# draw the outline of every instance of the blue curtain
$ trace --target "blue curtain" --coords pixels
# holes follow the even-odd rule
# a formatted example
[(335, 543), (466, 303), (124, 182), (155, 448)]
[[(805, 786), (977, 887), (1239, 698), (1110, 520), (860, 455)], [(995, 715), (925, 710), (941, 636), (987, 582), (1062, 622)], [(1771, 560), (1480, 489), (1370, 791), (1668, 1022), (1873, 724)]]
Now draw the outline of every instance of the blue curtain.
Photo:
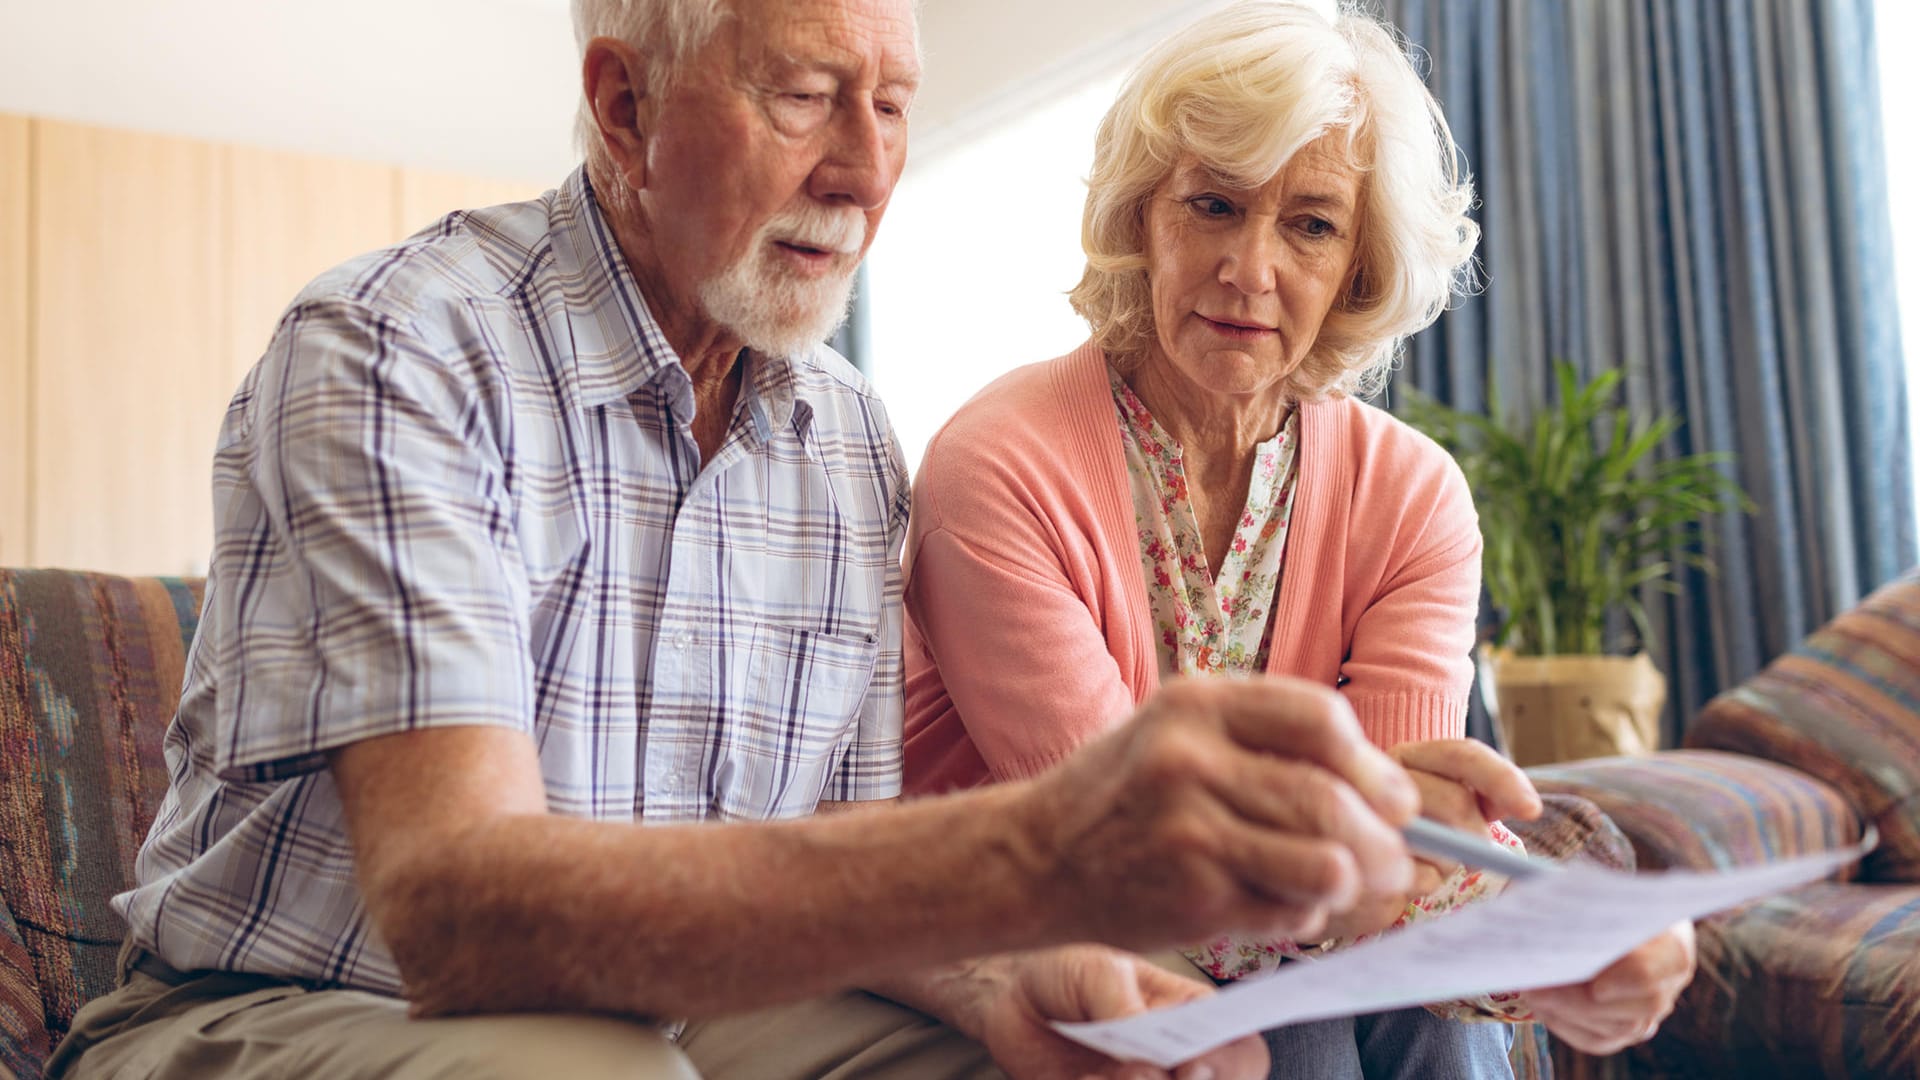
[(1746, 677), (1825, 621), (1916, 561), (1915, 512), (1892, 262), (1870, 0), (1376, 0), (1374, 7), (1430, 58), (1429, 78), (1479, 185), (1485, 289), (1412, 342), (1398, 385), (1413, 385), (1459, 407), (1482, 408), (1489, 378), (1510, 406), (1538, 406), (1551, 394), (1550, 362), (1564, 357), (1583, 369), (1626, 366), (1628, 402), (1638, 411), (1675, 411), (1686, 421), (1670, 452), (1732, 451), (1734, 473), (1759, 509), (1710, 521), (1719, 575), (1684, 574), (1680, 597), (1653, 597), (1655, 659), (1670, 677), (1669, 737), (1714, 694)]

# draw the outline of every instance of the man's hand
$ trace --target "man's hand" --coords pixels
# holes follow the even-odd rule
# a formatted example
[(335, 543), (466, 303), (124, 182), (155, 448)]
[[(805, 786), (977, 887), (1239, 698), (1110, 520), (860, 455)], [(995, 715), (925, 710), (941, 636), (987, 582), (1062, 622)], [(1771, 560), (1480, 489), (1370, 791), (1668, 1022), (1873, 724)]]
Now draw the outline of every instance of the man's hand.
[(1367, 893), (1405, 892), (1413, 883), (1413, 866), (1397, 828), (1416, 812), (1416, 789), (1399, 766), (1367, 742), (1343, 697), (1329, 689), (1291, 678), (1171, 681), (1121, 729), (1084, 749), (1033, 784), (1021, 832), (1033, 838), (1057, 934), (1143, 949), (1171, 947), (1232, 930), (1301, 938), (1320, 932), (1330, 913), (1346, 910)]
[(1121, 1064), (1059, 1035), (1050, 1025), (1051, 1020), (1071, 1022), (1114, 1019), (1190, 1000), (1214, 992), (1199, 981), (1182, 978), (1134, 955), (1099, 946), (1072, 946), (997, 958), (981, 963), (993, 972), (993, 987), (980, 1007), (978, 1036), (1011, 1080), (1080, 1080), (1089, 1076), (1119, 1080), (1182, 1080), (1209, 1075), (1217, 1080), (1254, 1079), (1267, 1075), (1268, 1057), (1262, 1038), (1252, 1035), (1212, 1051), (1171, 1072), (1140, 1063)]
[(1524, 999), (1551, 1032), (1579, 1050), (1592, 1055), (1608, 1055), (1650, 1039), (1673, 1009), (1678, 996), (1693, 978), (1696, 962), (1695, 933), (1691, 922), (1681, 922), (1627, 954), (1585, 984), (1526, 992)]
[(1347, 911), (1331, 914), (1315, 940), (1320, 942), (1347, 941), (1366, 935), (1378, 933), (1393, 926), (1413, 900), (1433, 893), (1443, 885), (1448, 875), (1437, 862), (1425, 857), (1414, 856), (1414, 883), (1408, 889), (1389, 893), (1364, 895)]

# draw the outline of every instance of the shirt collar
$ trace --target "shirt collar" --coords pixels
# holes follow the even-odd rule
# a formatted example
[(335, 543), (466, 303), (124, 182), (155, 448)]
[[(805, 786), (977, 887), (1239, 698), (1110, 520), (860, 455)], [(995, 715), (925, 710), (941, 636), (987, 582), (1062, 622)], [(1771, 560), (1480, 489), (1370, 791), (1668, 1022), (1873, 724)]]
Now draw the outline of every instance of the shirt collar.
[(813, 405), (803, 394), (798, 361), (787, 358), (770, 357), (756, 352), (749, 354), (747, 374), (743, 389), (747, 397), (747, 407), (758, 436), (764, 441), (789, 424), (805, 445), (810, 445), (809, 434), (813, 417)]
[(558, 193), (551, 215), (549, 230), (572, 336), (573, 359), (581, 402), (589, 408), (624, 398), (679, 360), (650, 311), (600, 209), (583, 165), (574, 171)]
[[(549, 224), (557, 270), (563, 277), (580, 401), (592, 408), (624, 398), (681, 362), (653, 316), (599, 207), (584, 165), (573, 172), (559, 192)], [(750, 416), (762, 441), (790, 423), (805, 443), (814, 413), (797, 372), (802, 360), (752, 353), (745, 383)]]

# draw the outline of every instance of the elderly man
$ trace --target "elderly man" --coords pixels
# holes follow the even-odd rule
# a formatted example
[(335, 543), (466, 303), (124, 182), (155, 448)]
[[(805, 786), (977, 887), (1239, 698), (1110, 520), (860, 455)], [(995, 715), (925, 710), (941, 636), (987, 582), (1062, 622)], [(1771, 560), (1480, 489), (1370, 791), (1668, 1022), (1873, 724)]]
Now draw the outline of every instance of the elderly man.
[[(589, 164), (540, 201), (451, 216), (433, 230), (324, 274), (296, 299), (227, 413), (214, 461), (218, 543), (179, 714), (166, 739), (172, 785), (118, 908), (131, 928), (118, 991), (84, 1009), (51, 1066), (54, 1077), (345, 1077), (964, 1076), (1073, 1076), (1119, 1068), (1054, 1036), (1045, 1021), (1112, 1016), (1207, 991), (1111, 946), (1159, 949), (1233, 927), (1307, 934), (1362, 893), (1406, 887), (1412, 867), (1393, 827), (1415, 811), (1414, 786), (1365, 740), (1333, 692), (1287, 683), (1176, 687), (1147, 703), (1127, 729), (1041, 781), (886, 809), (825, 813), (894, 798), (900, 785), (899, 558), (907, 481), (885, 414), (860, 376), (823, 347), (902, 168), (919, 55), (911, 0), (578, 0)], [(1258, 1075), (1265, 1052), (1251, 1039), (1195, 1062), (1185, 1075)]]

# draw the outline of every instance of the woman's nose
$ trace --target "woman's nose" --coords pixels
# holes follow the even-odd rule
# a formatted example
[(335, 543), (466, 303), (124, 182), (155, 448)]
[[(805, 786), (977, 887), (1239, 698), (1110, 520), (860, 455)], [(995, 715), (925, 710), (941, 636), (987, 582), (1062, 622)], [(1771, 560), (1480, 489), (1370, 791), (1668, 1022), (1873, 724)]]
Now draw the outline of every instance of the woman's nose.
[(1235, 230), (1221, 256), (1218, 279), (1246, 294), (1255, 295), (1271, 292), (1276, 288), (1278, 276), (1279, 240), (1270, 226), (1250, 224), (1246, 227)]

